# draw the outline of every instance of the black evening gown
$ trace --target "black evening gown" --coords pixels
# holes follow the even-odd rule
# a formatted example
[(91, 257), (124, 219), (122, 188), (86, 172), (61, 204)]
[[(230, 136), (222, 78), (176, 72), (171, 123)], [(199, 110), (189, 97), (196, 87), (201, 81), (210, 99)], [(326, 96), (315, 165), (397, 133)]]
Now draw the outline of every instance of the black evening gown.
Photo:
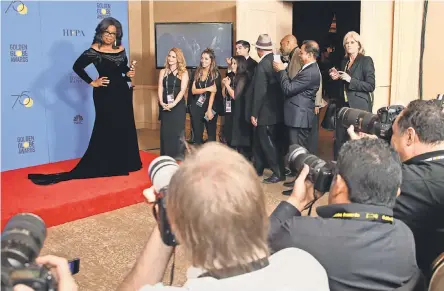
[(250, 139), (251, 125), (246, 121), (245, 112), (245, 96), (249, 83), (249, 79), (247, 74), (243, 74), (239, 76), (231, 77), (231, 84), (234, 88), (234, 92), (235, 100), (231, 99), (227, 92), (228, 99), (232, 100), (231, 101), (231, 114), (227, 114), (225, 117), (225, 122), (224, 131), (229, 145), (234, 148), (248, 147), (251, 146)]
[(133, 110), (132, 89), (128, 85), (129, 78), (125, 74), (129, 71), (128, 62), (125, 51), (113, 53), (106, 53), (90, 48), (83, 53), (75, 62), (73, 69), (83, 80), (89, 84), (93, 81), (84, 70), (89, 64), (93, 63), (101, 77), (107, 77), (110, 82), (107, 87), (98, 87), (93, 89), (93, 97), (96, 115), (93, 129), (88, 147), (84, 155), (74, 169), (68, 172), (53, 174), (29, 174), (28, 178), (37, 185), (47, 185), (74, 179), (79, 179), (127, 175), (131, 172), (141, 169), (142, 165), (140, 158)]
[[(162, 107), (159, 113), (161, 122), (160, 135), (160, 151), (161, 155), (166, 155), (179, 160), (183, 160), (185, 151), (185, 139), (184, 135), (185, 131), (186, 109), (185, 99), (183, 98), (169, 111), (164, 111)], [(168, 104), (167, 92), (169, 95), (173, 94), (174, 98), (176, 98), (181, 88), (181, 80), (171, 72), (163, 79), (163, 103)]]

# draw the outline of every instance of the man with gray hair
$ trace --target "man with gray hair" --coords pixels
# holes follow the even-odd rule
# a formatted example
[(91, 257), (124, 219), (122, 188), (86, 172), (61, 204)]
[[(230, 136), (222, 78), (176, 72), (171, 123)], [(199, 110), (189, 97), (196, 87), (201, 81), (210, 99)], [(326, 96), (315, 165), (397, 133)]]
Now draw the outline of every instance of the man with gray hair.
[(161, 283), (173, 249), (163, 243), (158, 226), (153, 231), (146, 246), (135, 265), (119, 289), (121, 291), (178, 290), (193, 290), (197, 291), (212, 290), (218, 291), (227, 290), (286, 290), (290, 291), (305, 290), (315, 290), (324, 291), (329, 290), (326, 272), (316, 259), (307, 252), (294, 248), (288, 248), (270, 256), (267, 243), (268, 221), (265, 195), (252, 166), (243, 156), (222, 144), (211, 142), (204, 145), (185, 159), (171, 180), (165, 200), (168, 218), (171, 228), (181, 247), (190, 259), (193, 266), (187, 273), (188, 280), (183, 287), (166, 287)]

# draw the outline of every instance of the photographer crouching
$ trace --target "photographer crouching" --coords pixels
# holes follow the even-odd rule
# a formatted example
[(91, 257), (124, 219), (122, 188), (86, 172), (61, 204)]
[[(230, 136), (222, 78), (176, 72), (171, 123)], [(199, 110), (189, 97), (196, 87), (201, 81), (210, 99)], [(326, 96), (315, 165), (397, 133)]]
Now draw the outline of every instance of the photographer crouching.
[[(393, 123), (392, 129), (391, 144), (401, 157), (402, 163), (402, 174), (401, 193), (397, 199), (393, 215), (408, 225), (413, 232), (415, 238), (417, 263), (425, 275), (429, 278), (431, 265), (434, 259), (444, 251), (444, 115), (442, 103), (438, 96), (438, 100), (414, 100), (397, 116)], [(347, 130), (352, 139), (358, 139), (364, 136), (376, 138), (377, 136), (360, 133), (355, 133), (353, 126)]]
[[(215, 143), (207, 143), (192, 154), (178, 167), (173, 160), (161, 156), (153, 161), (149, 170), (153, 186), (150, 190), (156, 194), (157, 207), (155, 211), (159, 224), (155, 227), (144, 250), (133, 268), (118, 290), (239, 290), (280, 290), (329, 290), (326, 271), (309, 253), (295, 248), (283, 249), (270, 257), (267, 243), (268, 225), (265, 196), (253, 167), (243, 156), (225, 146)], [(183, 247), (193, 266), (187, 273), (188, 279), (183, 288), (163, 286), (161, 282), (169, 260), (177, 243)], [(168, 225), (164, 219), (167, 211)], [(166, 176), (171, 176), (170, 182)]]
[[(401, 167), (399, 157), (384, 140), (376, 139), (362, 139), (346, 142), (341, 148), (336, 165), (329, 165), (313, 155), (302, 153), (300, 149), (295, 149), (291, 155), (289, 164), (300, 173), (295, 183), (293, 191), (288, 200), (280, 203), (270, 218), (270, 225), (269, 243), (272, 250), (277, 251), (290, 247), (296, 247), (311, 253), (326, 269), (331, 290), (392, 290), (411, 282), (415, 283), (422, 278), (416, 264), (414, 239), (411, 231), (403, 222), (393, 218), (393, 209), (401, 182)], [(329, 189), (329, 205), (316, 208), (319, 217), (302, 217), (301, 213), (314, 199), (314, 189), (324, 192)]]

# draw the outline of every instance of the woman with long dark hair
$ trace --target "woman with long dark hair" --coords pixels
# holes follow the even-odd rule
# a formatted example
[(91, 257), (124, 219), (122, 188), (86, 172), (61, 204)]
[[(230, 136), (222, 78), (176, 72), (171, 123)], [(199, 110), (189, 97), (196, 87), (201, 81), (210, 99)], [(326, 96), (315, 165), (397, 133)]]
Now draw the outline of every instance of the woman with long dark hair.
[(224, 132), (228, 145), (234, 148), (239, 152), (248, 158), (247, 148), (250, 146), (250, 133), (251, 129), (250, 124), (246, 122), (245, 113), (245, 99), (244, 95), (249, 84), (248, 65), (244, 56), (234, 56), (231, 60), (231, 68), (233, 73), (229, 78), (228, 76), (222, 80), (222, 93), (224, 98), (225, 110), (225, 119)]
[(186, 109), (184, 95), (186, 91), (189, 79), (183, 52), (180, 48), (171, 48), (166, 57), (165, 68), (160, 71), (158, 85), (158, 94), (160, 109), (160, 119), (161, 123), (160, 134), (160, 154), (170, 156), (178, 160), (184, 159), (185, 146), (184, 133), (185, 129)]
[(217, 97), (218, 87), (220, 87), (221, 77), (217, 68), (215, 56), (212, 49), (206, 48), (201, 54), (201, 61), (194, 74), (192, 79), (191, 92), (192, 98), (188, 101), (192, 103), (190, 105), (191, 121), (195, 144), (203, 144), (203, 138), (204, 126), (207, 129), (208, 141), (216, 141), (216, 131), (217, 127), (218, 111), (220, 111), (219, 101)]
[[(47, 175), (39, 174), (29, 174), (28, 178), (36, 184), (47, 185), (74, 179), (127, 175), (131, 172), (141, 169), (142, 165), (139, 152), (133, 109), (132, 91), (127, 82), (136, 75), (134, 65), (129, 68), (125, 49), (121, 44), (123, 34), (121, 23), (112, 17), (104, 19), (98, 24), (92, 45), (75, 61), (73, 69), (84, 81), (93, 87), (93, 97), (96, 115), (94, 126), (88, 147), (84, 155), (75, 168), (68, 172)], [(93, 62), (100, 76), (95, 80), (91, 79), (84, 69)]]

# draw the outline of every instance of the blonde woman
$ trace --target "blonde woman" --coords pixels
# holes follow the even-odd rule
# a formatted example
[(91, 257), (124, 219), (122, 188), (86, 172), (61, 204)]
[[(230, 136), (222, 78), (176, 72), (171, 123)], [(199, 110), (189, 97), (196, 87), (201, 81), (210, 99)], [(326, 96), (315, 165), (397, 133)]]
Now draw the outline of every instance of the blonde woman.
[(165, 63), (165, 68), (160, 71), (158, 85), (158, 94), (160, 109), (160, 120), (161, 124), (160, 135), (160, 155), (167, 155), (179, 160), (183, 160), (185, 147), (183, 143), (184, 132), (185, 130), (186, 108), (184, 97), (189, 79), (188, 73), (186, 69), (186, 63), (181, 49), (177, 48), (172, 48), (167, 55)]
[[(360, 35), (353, 31), (346, 33), (343, 41), (343, 45), (345, 50), (345, 57), (342, 62), (339, 71), (335, 68), (330, 69), (329, 75), (334, 80), (339, 80), (342, 84), (341, 94), (337, 105), (337, 112), (343, 107), (347, 107), (359, 109), (372, 112), (373, 102), (371, 95), (375, 88), (375, 70), (373, 61), (370, 56), (365, 56), (365, 50)], [(348, 139), (348, 135), (345, 128), (341, 125), (337, 123), (335, 135), (334, 155), (335, 159), (340, 148)]]

